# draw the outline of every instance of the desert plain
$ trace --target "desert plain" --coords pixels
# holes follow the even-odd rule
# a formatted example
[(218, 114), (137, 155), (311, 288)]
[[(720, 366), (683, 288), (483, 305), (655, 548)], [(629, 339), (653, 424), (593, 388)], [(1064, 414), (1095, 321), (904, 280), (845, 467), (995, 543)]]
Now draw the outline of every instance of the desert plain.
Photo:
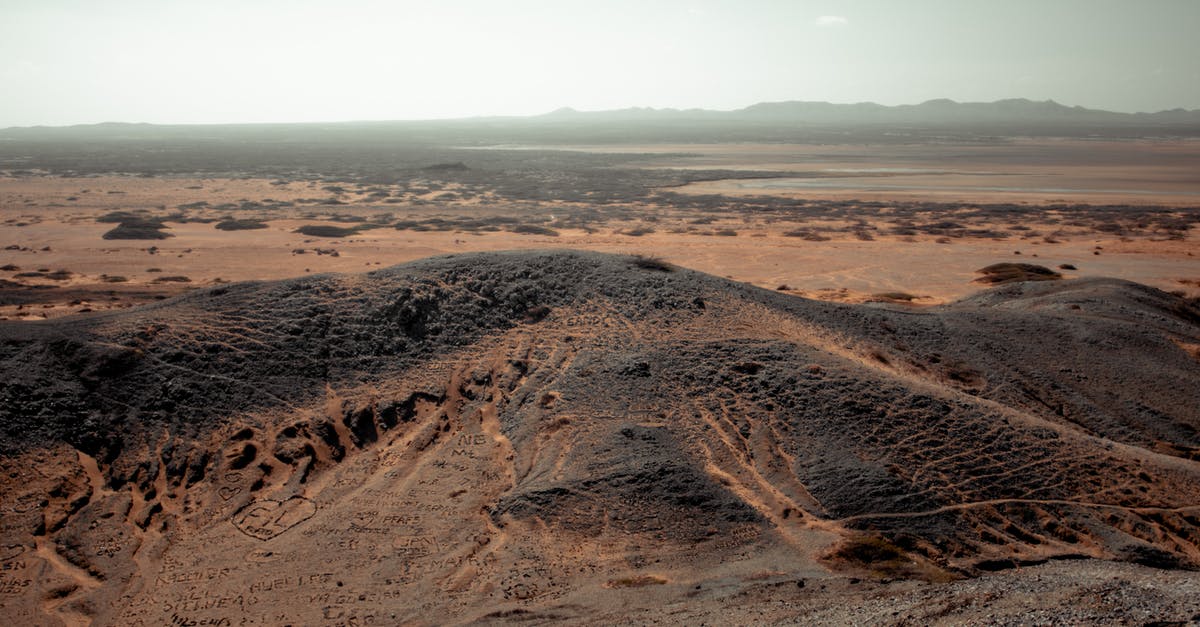
[[(1195, 140), (1022, 140), (998, 144), (838, 145), (765, 144), (497, 146), (458, 150), (459, 161), (418, 167), (403, 184), (348, 183), (323, 177), (275, 178), (246, 173), (206, 176), (97, 173), (65, 177), (44, 172), (2, 178), (0, 221), (12, 235), (0, 257), (9, 274), (67, 271), (53, 278), (25, 276), (21, 282), (45, 290), (27, 302), (4, 302), (0, 314), (11, 319), (39, 319), (76, 311), (121, 308), (149, 298), (215, 282), (288, 278), (306, 273), (351, 272), (443, 254), (519, 249), (561, 248), (659, 256), (686, 267), (763, 287), (818, 299), (863, 302), (888, 293), (905, 293), (917, 304), (942, 304), (975, 291), (975, 270), (995, 262), (1040, 259), (1041, 265), (1071, 265), (1070, 277), (1112, 276), (1197, 296), (1195, 243), (1185, 236), (1200, 205), (1200, 147)], [(469, 161), (484, 150), (496, 154), (536, 155), (549, 160), (561, 154), (620, 155), (626, 168), (705, 171), (704, 180), (621, 190), (618, 199), (532, 198), (472, 181)], [(122, 211), (164, 221), (163, 240), (103, 239)], [(223, 220), (256, 220), (261, 228), (242, 230), (213, 228)], [(297, 232), (303, 226), (330, 226), (344, 231), (320, 238)], [(603, 172), (613, 166), (585, 162), (558, 166)], [(738, 171), (758, 172), (757, 178), (738, 179)]]

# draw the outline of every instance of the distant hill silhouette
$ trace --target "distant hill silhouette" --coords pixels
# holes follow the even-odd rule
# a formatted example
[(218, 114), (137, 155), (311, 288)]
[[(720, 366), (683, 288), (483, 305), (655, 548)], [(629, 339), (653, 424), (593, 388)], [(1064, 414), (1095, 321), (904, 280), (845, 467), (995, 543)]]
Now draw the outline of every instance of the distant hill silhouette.
[(1134, 124), (1192, 125), (1200, 124), (1200, 110), (1176, 109), (1151, 113), (1123, 113), (1063, 105), (1052, 100), (1038, 102), (1022, 98), (987, 102), (958, 102), (947, 99), (936, 99), (913, 105), (886, 106), (871, 102), (844, 104), (816, 101), (763, 102), (740, 109), (728, 111), (637, 108), (583, 113), (570, 108), (563, 108), (539, 117), (544, 120), (698, 120), (758, 122), (767, 121), (786, 124), (841, 124), (850, 125), (879, 123), (956, 124), (1033, 123), (1059, 124), (1066, 123), (1129, 125)]
[(807, 127), (914, 127), (924, 129), (969, 129), (1000, 134), (1035, 133), (1041, 135), (1175, 134), (1200, 135), (1200, 110), (1175, 109), (1150, 113), (1123, 113), (1063, 105), (1052, 100), (1039, 101), (1018, 98), (987, 102), (959, 102), (941, 98), (912, 105), (887, 106), (869, 102), (847, 104), (807, 101), (765, 102), (730, 111), (638, 107), (603, 111), (580, 111), (566, 106), (542, 115), (478, 117), (447, 120), (365, 121), (318, 123), (203, 125), (167, 125), (115, 123), (53, 127), (40, 126), (0, 129), (0, 140), (111, 139), (220, 139), (235, 136), (295, 136), (316, 137), (387, 131), (414, 133), (451, 131), (477, 133), (492, 138), (498, 133), (535, 133), (531, 139), (546, 139), (542, 132), (580, 127), (594, 133), (598, 128), (664, 127), (676, 132), (716, 133), (712, 139), (719, 141), (757, 138), (764, 128), (793, 129)]

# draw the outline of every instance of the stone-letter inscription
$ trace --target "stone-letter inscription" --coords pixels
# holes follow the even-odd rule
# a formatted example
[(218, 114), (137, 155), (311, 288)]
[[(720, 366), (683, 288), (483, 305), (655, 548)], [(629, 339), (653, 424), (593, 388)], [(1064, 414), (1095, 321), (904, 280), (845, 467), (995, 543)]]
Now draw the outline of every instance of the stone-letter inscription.
[(252, 537), (262, 540), (268, 540), (277, 536), (313, 516), (316, 511), (316, 505), (308, 499), (300, 496), (295, 496), (283, 501), (265, 499), (252, 502), (240, 509), (232, 516), (231, 521), (240, 531)]

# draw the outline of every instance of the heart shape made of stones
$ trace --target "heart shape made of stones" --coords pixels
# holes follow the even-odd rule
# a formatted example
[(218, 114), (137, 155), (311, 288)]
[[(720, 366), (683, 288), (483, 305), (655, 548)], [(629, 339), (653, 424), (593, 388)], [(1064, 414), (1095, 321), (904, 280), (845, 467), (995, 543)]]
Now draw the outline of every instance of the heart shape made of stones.
[(294, 496), (286, 500), (262, 499), (250, 503), (240, 509), (231, 517), (231, 521), (239, 530), (248, 535), (263, 540), (269, 540), (312, 517), (316, 511), (316, 505), (309, 499), (299, 496)]

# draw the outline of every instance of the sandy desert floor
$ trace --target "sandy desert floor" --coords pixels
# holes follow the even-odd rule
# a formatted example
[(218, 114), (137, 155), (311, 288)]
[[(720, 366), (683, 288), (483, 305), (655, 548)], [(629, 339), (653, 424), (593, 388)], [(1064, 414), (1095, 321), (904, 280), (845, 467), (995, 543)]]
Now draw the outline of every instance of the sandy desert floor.
[(863, 200), (907, 200), (965, 202), (1085, 203), (1096, 204), (1123, 203), (1195, 206), (1200, 203), (1200, 142), (1185, 140), (1129, 140), (1017, 139), (1000, 142), (953, 143), (931, 149), (928, 144), (814, 145), (783, 144), (676, 144), (668, 145), (574, 146), (569, 148), (585, 152), (638, 152), (656, 156), (648, 167), (764, 171), (794, 174), (794, 178), (732, 179), (696, 182), (684, 186), (680, 191), (699, 194), (754, 195), (769, 194), (811, 199)]
[[(82, 310), (102, 311), (218, 282), (282, 278), (311, 273), (359, 271), (441, 254), (512, 249), (566, 248), (655, 255), (680, 265), (760, 286), (820, 299), (859, 302), (886, 293), (906, 293), (914, 304), (937, 304), (978, 291), (976, 269), (1001, 261), (1022, 261), (1054, 268), (1065, 264), (1076, 268), (1062, 271), (1068, 278), (1094, 276), (1118, 277), (1192, 295), (1200, 293), (1200, 246), (1193, 237), (1101, 232), (1084, 223), (1071, 227), (1058, 211), (1043, 205), (1024, 205), (1019, 218), (958, 217), (956, 211), (936, 210), (941, 218), (992, 236), (943, 235), (939, 230), (900, 235), (887, 209), (866, 211), (851, 220), (853, 207), (828, 218), (819, 212), (794, 222), (785, 217), (733, 211), (714, 213), (648, 203), (586, 228), (555, 228), (556, 235), (514, 233), (507, 230), (399, 230), (385, 226), (338, 237), (312, 237), (295, 232), (302, 225), (346, 225), (345, 220), (406, 219), (415, 220), (522, 213), (548, 220), (583, 207), (577, 203), (545, 202), (517, 207), (477, 200), (464, 203), (382, 205), (360, 194), (347, 193), (343, 204), (332, 207), (297, 204), (310, 197), (327, 195), (316, 181), (283, 183), (262, 179), (210, 179), (103, 176), (94, 178), (29, 177), (0, 179), (0, 275), (10, 287), (29, 286), (29, 296), (0, 305), (0, 318), (39, 319)], [(170, 238), (159, 240), (106, 240), (101, 236), (115, 225), (96, 220), (114, 211), (143, 211), (150, 216), (167, 216), (199, 201), (209, 204), (187, 210), (188, 222), (168, 222)], [(218, 231), (212, 222), (227, 217), (265, 219), (267, 229)], [(28, 274), (61, 271), (70, 272), (50, 278)]]
[[(1191, 298), (1200, 297), (1200, 141), (1015, 140), (930, 144), (814, 145), (719, 144), (556, 146), (547, 155), (604, 154), (637, 173), (684, 170), (715, 178), (642, 188), (648, 177), (583, 191), (571, 187), (571, 168), (537, 170), (533, 186), (567, 180), (558, 196), (505, 185), (506, 171), (452, 162), (418, 166), (393, 183), (331, 174), (71, 174), (5, 170), (0, 177), (0, 308), (9, 378), (29, 387), (6, 413), (36, 425), (77, 418), (81, 440), (29, 448), (0, 462), (6, 493), (0, 550), (0, 615), (62, 623), (226, 624), (443, 622), (661, 624), (1200, 624), (1200, 579), (1191, 571), (1149, 568), (1157, 554), (1133, 555), (1116, 550), (1124, 533), (1196, 557), (1196, 432), (1194, 303), (1127, 284), (1079, 279), (1118, 277)], [(593, 481), (599, 459), (632, 451), (671, 470), (668, 421), (644, 408), (721, 394), (684, 440), (706, 461), (684, 483), (711, 484), (772, 515), (769, 538), (716, 505), (666, 511), (644, 544), (605, 517), (600, 534), (568, 535), (600, 520), (575, 486)], [(879, 473), (935, 483), (949, 495), (930, 506), (879, 518), (919, 527), (927, 516), (970, 519), (967, 548), (938, 547), (894, 572), (874, 569), (829, 552), (867, 521), (840, 487), (867, 460)], [(514, 289), (516, 272), (540, 276), (547, 299), (575, 290), (587, 297), (510, 312), (492, 341), (420, 352), (404, 330), (371, 323), (421, 315), (421, 289), (448, 298), (471, 273)], [(480, 257), (430, 261), (439, 270), (403, 290), (385, 293), (359, 273), (440, 255), (549, 248), (641, 255), (593, 261), (609, 271), (600, 301), (557, 262)], [(1063, 275), (1043, 300), (984, 295), (943, 308), (986, 289), (978, 269), (1001, 262), (1038, 264)], [(773, 446), (768, 425), (806, 409), (849, 466), (829, 469), (812, 431), (784, 438), (795, 450)], [(703, 299), (654, 292), (671, 281), (700, 281), (679, 267), (822, 302), (814, 303), (726, 284)], [(385, 335), (378, 363), (358, 363), (317, 328), (322, 315), (345, 325), (339, 343)], [(825, 499), (800, 519), (782, 498), (809, 503), (809, 488), (784, 471), (807, 462)], [(95, 443), (88, 425), (129, 414), (123, 449)], [(622, 482), (610, 509), (644, 518), (641, 489)], [(226, 283), (326, 275), (321, 280), (222, 288), (142, 309), (134, 308)], [(458, 316), (449, 338), (465, 342), (488, 315), (446, 307)], [(305, 313), (286, 302), (295, 284), (326, 285)], [(113, 228), (141, 222), (162, 239), (107, 239)], [(70, 395), (119, 408), (73, 414), (59, 409)], [(686, 364), (659, 350), (668, 337), (696, 350)], [(436, 532), (389, 535), (381, 545), (372, 533), (410, 527)], [(662, 534), (689, 535), (678, 550), (656, 543)], [(761, 379), (781, 382), (762, 400), (751, 386)], [(856, 402), (881, 408), (877, 432)], [(929, 397), (977, 412), (930, 410)], [(561, 500), (569, 521), (536, 508)], [(885, 501), (889, 491), (869, 483), (862, 493)], [(770, 350), (806, 350), (776, 364)], [(692, 370), (681, 388), (654, 387)], [(1080, 535), (1055, 524), (1084, 519)], [(843, 517), (822, 510), (845, 497)], [(734, 426), (757, 411), (769, 419)], [(505, 502), (520, 480), (528, 490)]]

